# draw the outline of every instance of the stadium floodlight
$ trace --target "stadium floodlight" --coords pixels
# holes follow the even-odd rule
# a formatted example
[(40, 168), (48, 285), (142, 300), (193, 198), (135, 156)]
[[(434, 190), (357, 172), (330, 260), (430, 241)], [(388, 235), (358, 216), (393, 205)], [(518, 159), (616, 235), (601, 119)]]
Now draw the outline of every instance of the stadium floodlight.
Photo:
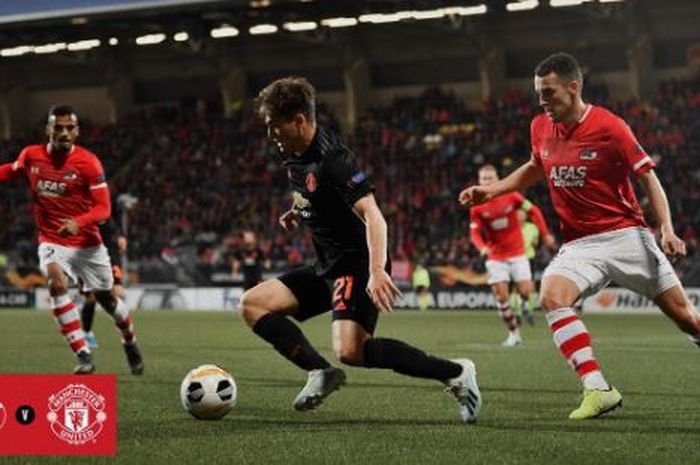
[(318, 24), (313, 21), (306, 21), (302, 22), (287, 22), (283, 24), (283, 28), (291, 32), (297, 32), (314, 30), (318, 28)]
[(445, 12), (441, 9), (436, 9), (432, 10), (420, 10), (412, 11), (411, 14), (413, 19), (418, 20), (438, 19), (445, 16)]
[(550, 6), (553, 7), (561, 7), (576, 6), (584, 4), (582, 3), (587, 3), (591, 1), (592, 0), (550, 0)]
[(0, 56), (5, 57), (10, 57), (21, 56), (32, 52), (35, 47), (27, 45), (18, 46), (9, 48), (0, 49)]
[(271, 24), (258, 24), (260, 25), (253, 26), (249, 28), (249, 32), (251, 35), (255, 35), (272, 34), (278, 32), (278, 26)]
[(511, 12), (531, 10), (536, 8), (540, 5), (538, 0), (518, 0), (520, 1), (510, 2), (506, 6), (507, 11)]
[(234, 37), (239, 35), (240, 31), (236, 28), (229, 25), (222, 25), (221, 27), (212, 29), (210, 32), (211, 38), (219, 38)]
[(156, 33), (152, 34), (149, 34), (137, 37), (135, 41), (137, 45), (154, 45), (159, 44), (166, 40), (166, 35), (163, 33)]
[(333, 28), (349, 27), (358, 25), (358, 20), (353, 17), (335, 17), (331, 18), (324, 19), (320, 21), (321, 25)]
[(473, 6), (465, 7), (448, 7), (440, 9), (447, 15), (467, 16), (476, 15), (486, 14), (488, 11), (487, 5), (483, 4)]
[(175, 33), (173, 37), (173, 40), (177, 42), (183, 42), (188, 40), (189, 39), (189, 35), (188, 33), (184, 31), (180, 31), (180, 32)]
[(114, 46), (118, 45), (119, 41), (118, 38), (114, 37), (110, 37), (108, 42), (110, 46)]
[(52, 43), (36, 46), (35, 46), (33, 50), (35, 54), (45, 54), (56, 53), (62, 50), (65, 50), (67, 44), (64, 42), (57, 43)]
[(98, 39), (89, 39), (87, 40), (83, 40), (67, 44), (67, 49), (70, 51), (80, 51), (87, 50), (101, 46), (101, 41)]
[(398, 22), (404, 20), (413, 18), (412, 12), (406, 11), (400, 11), (393, 13), (381, 13), (363, 14), (358, 17), (359, 22), (364, 23), (381, 24), (385, 23)]

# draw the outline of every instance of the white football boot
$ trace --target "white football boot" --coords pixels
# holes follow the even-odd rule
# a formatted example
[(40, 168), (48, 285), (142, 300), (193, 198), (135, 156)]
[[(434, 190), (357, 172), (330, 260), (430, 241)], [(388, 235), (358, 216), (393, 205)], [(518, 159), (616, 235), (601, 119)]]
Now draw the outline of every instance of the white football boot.
[(346, 375), (342, 369), (334, 367), (330, 367), (325, 369), (318, 369), (309, 371), (306, 385), (304, 387), (294, 400), (293, 405), (294, 409), (298, 411), (305, 411), (314, 409), (322, 403), (323, 399), (339, 388), (341, 385), (345, 384)]
[(502, 342), (502, 346), (507, 347), (514, 347), (518, 346), (523, 343), (522, 342), (522, 338), (520, 335), (519, 331), (515, 330), (517, 331), (511, 331), (509, 332), (507, 337), (503, 343)]
[(447, 381), (447, 387), (445, 390), (450, 392), (455, 396), (460, 407), (460, 415), (463, 422), (468, 423), (475, 423), (480, 412), (482, 404), (482, 400), (476, 379), (476, 372), (475, 365), (470, 359), (457, 359), (452, 361), (463, 367), (462, 373), (458, 376)]

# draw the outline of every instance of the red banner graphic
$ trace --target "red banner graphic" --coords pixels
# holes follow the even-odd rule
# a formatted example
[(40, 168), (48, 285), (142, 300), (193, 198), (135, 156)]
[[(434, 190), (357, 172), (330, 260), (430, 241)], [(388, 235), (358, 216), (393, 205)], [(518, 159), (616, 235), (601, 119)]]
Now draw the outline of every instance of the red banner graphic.
[(116, 375), (58, 375), (20, 374), (14, 375), (0, 375), (0, 455), (89, 455), (112, 456), (116, 454), (117, 414)]

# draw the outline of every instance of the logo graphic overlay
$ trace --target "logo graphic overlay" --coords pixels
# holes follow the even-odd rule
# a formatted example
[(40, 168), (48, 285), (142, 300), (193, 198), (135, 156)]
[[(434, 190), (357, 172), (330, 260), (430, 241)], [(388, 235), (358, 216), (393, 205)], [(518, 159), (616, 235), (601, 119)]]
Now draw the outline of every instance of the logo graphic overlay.
[(89, 376), (24, 374), (20, 375), (0, 375), (0, 456), (15, 455), (87, 455), (116, 456), (117, 410), (116, 376), (112, 375), (93, 375)]
[(51, 429), (58, 438), (70, 444), (79, 445), (84, 444), (89, 441), (95, 440), (102, 430), (107, 416), (105, 412), (105, 401), (104, 397), (96, 393), (84, 384), (71, 384), (49, 398), (49, 411), (46, 418), (51, 424)]
[(35, 410), (32, 406), (28, 405), (22, 405), (17, 408), (15, 413), (15, 417), (18, 423), (22, 425), (30, 425), (34, 420), (36, 416)]

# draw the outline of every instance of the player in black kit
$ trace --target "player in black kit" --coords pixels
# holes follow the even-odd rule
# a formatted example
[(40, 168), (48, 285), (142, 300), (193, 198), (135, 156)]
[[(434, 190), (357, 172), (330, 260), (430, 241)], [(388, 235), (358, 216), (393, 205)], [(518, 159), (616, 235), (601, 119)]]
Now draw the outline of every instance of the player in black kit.
[(463, 422), (475, 422), (482, 404), (474, 364), (466, 359), (451, 361), (435, 357), (398, 340), (373, 337), (379, 311), (390, 312), (401, 294), (390, 278), (387, 256), (387, 225), (373, 195), (373, 184), (358, 167), (354, 154), (340, 142), (335, 134), (315, 124), (315, 90), (305, 78), (290, 77), (274, 81), (261, 91), (258, 98), (259, 112), (267, 125), (269, 138), (279, 147), (287, 171), (294, 201), (292, 208), (281, 216), (280, 225), (289, 231), (302, 222), (310, 228), (318, 260), (315, 267), (306, 267), (263, 282), (244, 293), (241, 300), (242, 316), (255, 333), (268, 342), (283, 356), (308, 373), (307, 383), (294, 401), (293, 406), (298, 412), (313, 409), (345, 381), (345, 371), (333, 366), (314, 349), (297, 326), (288, 317), (301, 321), (331, 310), (333, 314), (333, 348), (336, 356), (342, 363), (370, 368), (387, 368), (404, 375), (439, 380), (457, 397)]

